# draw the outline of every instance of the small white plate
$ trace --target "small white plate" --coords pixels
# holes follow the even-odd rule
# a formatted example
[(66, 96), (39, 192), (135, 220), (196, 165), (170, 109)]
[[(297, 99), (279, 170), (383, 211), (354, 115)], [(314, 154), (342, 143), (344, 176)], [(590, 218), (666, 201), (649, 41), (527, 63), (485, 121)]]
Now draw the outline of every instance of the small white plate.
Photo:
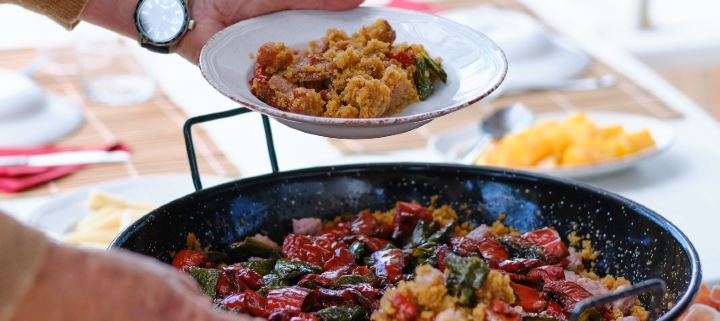
[[(403, 9), (362, 7), (353, 10), (336, 12), (309, 10), (285, 11), (258, 17), (240, 22), (217, 33), (203, 48), (200, 58), (200, 67), (203, 75), (216, 90), (244, 106), (272, 117), (292, 128), (312, 134), (329, 137), (350, 139), (363, 138), (375, 138), (402, 133), (417, 128), (436, 118), (463, 108), (487, 96), (496, 89), (503, 80), (507, 71), (507, 62), (501, 49), (483, 34), (470, 28), (438, 16)], [(249, 90), (248, 81), (252, 77), (254, 62), (249, 56), (256, 53), (259, 47), (266, 42), (282, 42), (291, 47), (307, 48), (309, 41), (318, 39), (326, 34), (327, 29), (336, 28), (351, 33), (358, 31), (363, 25), (369, 25), (379, 18), (387, 20), (397, 33), (396, 43), (405, 42), (423, 44), (431, 57), (442, 57), (442, 66), (448, 74), (447, 83), (436, 82), (435, 91), (427, 100), (406, 106), (401, 113), (388, 117), (380, 118), (348, 119), (317, 117), (286, 112), (267, 105), (254, 96)]]
[[(627, 132), (634, 132), (647, 129), (655, 140), (656, 146), (652, 148), (610, 161), (594, 164), (569, 167), (543, 168), (539, 167), (518, 167), (515, 169), (542, 173), (567, 178), (585, 178), (604, 175), (632, 167), (652, 157), (669, 148), (674, 139), (674, 131), (671, 126), (657, 119), (633, 114), (602, 112), (584, 113), (599, 126), (622, 125)], [(480, 139), (481, 135), (478, 126), (467, 126), (458, 129), (441, 133), (432, 137), (428, 142), (428, 149), (449, 161), (456, 159), (458, 155), (462, 155)], [(562, 120), (572, 113), (559, 112), (536, 115), (537, 121), (552, 120)]]
[[(32, 212), (29, 217), (29, 224), (44, 231), (52, 237), (57, 238), (70, 231), (83, 217), (93, 212), (84, 205), (92, 191), (100, 191), (112, 194), (131, 202), (160, 206), (195, 191), (190, 175), (159, 175), (141, 177), (137, 179), (127, 179), (112, 181), (71, 191), (58, 195)], [(231, 178), (206, 175), (202, 177), (204, 187), (209, 187), (229, 181)]]

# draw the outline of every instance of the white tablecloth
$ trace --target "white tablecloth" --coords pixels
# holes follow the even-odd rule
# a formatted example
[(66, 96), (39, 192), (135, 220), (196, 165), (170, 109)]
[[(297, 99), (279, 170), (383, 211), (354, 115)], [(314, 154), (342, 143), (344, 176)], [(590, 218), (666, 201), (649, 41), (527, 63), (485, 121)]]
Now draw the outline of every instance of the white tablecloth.
[[(685, 115), (685, 118), (667, 121), (677, 130), (677, 139), (671, 149), (640, 167), (613, 176), (587, 181), (592, 184), (634, 200), (658, 212), (676, 225), (690, 238), (700, 255), (705, 281), (712, 283), (720, 282), (720, 163), (720, 126), (708, 114), (628, 53), (579, 33), (565, 17), (557, 17), (558, 10), (528, 1), (529, 5), (536, 6), (539, 14), (554, 24), (555, 28), (589, 52), (651, 91), (671, 106)], [(238, 107), (235, 103), (223, 97), (205, 82), (198, 69), (178, 57), (153, 54), (136, 47), (137, 56), (157, 79), (160, 85), (170, 98), (190, 115), (198, 115)], [(323, 138), (297, 132), (273, 121), (275, 140), (281, 171), (312, 166), (371, 161), (440, 161), (437, 157), (422, 149), (379, 155), (343, 156)], [(251, 114), (209, 124), (205, 128), (220, 148), (246, 177), (266, 173), (270, 170), (265, 147), (265, 142), (259, 115)], [(39, 28), (35, 22), (44, 20), (16, 9), (8, 10), (6, 5), (0, 12), (0, 30), (24, 30), (25, 36), (12, 33), (0, 36), (0, 48), (47, 44), (50, 39), (57, 44), (66, 44), (72, 38), (46, 22)], [(21, 218), (48, 199), (41, 197), (0, 202), (0, 207)], [(41, 31), (48, 27), (48, 34)]]

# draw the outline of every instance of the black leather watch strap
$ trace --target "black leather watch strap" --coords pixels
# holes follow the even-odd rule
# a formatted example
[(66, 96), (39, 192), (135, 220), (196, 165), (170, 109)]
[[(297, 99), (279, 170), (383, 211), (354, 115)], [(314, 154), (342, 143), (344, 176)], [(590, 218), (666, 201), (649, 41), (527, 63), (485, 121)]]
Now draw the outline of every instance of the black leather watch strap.
[(141, 45), (142, 47), (154, 52), (158, 53), (169, 54), (170, 52), (170, 47), (168, 46), (156, 46), (142, 41)]

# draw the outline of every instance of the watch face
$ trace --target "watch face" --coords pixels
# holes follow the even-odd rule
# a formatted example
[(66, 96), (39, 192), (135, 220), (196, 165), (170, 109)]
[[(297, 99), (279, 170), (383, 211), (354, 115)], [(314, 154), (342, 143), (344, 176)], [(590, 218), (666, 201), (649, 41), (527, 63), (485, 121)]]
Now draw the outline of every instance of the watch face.
[(170, 41), (182, 33), (185, 27), (185, 21), (187, 17), (187, 13), (183, 3), (179, 0), (143, 0), (139, 5), (137, 11), (137, 23), (139, 31), (143, 34), (143, 36), (156, 43), (162, 43)]

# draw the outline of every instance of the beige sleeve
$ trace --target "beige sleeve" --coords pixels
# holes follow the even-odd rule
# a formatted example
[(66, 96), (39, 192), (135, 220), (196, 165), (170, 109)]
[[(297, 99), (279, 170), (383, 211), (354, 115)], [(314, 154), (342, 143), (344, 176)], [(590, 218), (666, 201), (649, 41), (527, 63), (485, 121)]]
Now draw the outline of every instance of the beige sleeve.
[(0, 321), (8, 320), (19, 299), (23, 296), (31, 285), (43, 262), (48, 246), (48, 241), (42, 232), (27, 227), (10, 217), (0, 212)]
[(0, 0), (0, 3), (10, 3), (19, 5), (25, 8), (46, 16), (58, 23), (66, 29), (70, 30), (76, 26), (79, 22), (79, 16), (88, 0)]

